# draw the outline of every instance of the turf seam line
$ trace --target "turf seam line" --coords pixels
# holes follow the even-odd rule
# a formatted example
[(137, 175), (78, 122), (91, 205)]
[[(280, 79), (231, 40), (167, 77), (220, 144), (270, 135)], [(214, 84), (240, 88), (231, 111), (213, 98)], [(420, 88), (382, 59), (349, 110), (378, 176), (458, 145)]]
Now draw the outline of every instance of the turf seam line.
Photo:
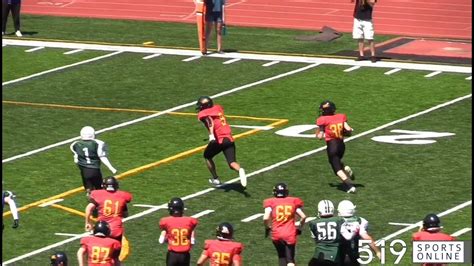
[[(472, 93), (455, 99), (435, 106), (420, 112), (408, 116), (388, 123), (378, 127), (353, 136), (344, 141), (347, 142), (360, 137), (396, 124), (419, 116), (436, 110), (455, 103), (472, 97)], [(90, 233), (85, 233), (74, 237), (70, 238), (33, 251), (8, 260), (2, 265), (6, 265), (32, 256), (73, 241), (82, 238)], [(247, 177), (259, 174), (271, 170), (280, 166), (299, 159), (327, 149), (325, 146), (309, 151), (271, 165), (248, 174)], [(165, 203), (155, 207), (133, 215), (122, 220), (124, 222), (141, 217), (167, 207), (167, 203)], [(208, 188), (201, 191), (182, 197), (182, 200), (186, 200), (200, 196), (216, 190), (216, 188)], [(440, 213), (439, 216), (441, 217), (471, 204), (473, 200), (471, 200)], [(412, 229), (411, 226), (409, 230), (405, 228), (383, 238), (381, 238), (387, 240)], [(222, 184), (228, 184), (236, 182), (241, 179), (237, 177)], [(417, 224), (421, 224), (420, 220)]]

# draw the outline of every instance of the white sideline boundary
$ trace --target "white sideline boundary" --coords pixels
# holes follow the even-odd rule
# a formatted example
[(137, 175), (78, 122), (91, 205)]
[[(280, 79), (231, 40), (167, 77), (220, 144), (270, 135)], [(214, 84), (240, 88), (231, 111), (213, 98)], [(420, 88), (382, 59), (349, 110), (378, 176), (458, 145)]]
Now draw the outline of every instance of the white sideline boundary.
[[(397, 68), (410, 70), (439, 71), (446, 72), (465, 73), (472, 74), (472, 67), (414, 63), (392, 62), (379, 61), (375, 63), (368, 61), (357, 61), (350, 59), (327, 58), (321, 57), (294, 56), (288, 55), (274, 55), (243, 53), (232, 53), (221, 54), (215, 53), (207, 55), (205, 57), (226, 58), (230, 59), (235, 58), (251, 60), (259, 60), (271, 62), (275, 61), (296, 63), (344, 65), (349, 66), (359, 66), (394, 69)], [(72, 43), (64, 42), (40, 41), (31, 40), (3, 39), (2, 43), (7, 45), (26, 46), (43, 46), (47, 48), (82, 49), (87, 50), (116, 51), (151, 54), (158, 53), (162, 54), (188, 56), (193, 57), (202, 57), (201, 51), (193, 50), (162, 48), (140, 47), (115, 45), (97, 44)]]
[[(425, 114), (472, 97), (472, 94), (469, 94), (441, 104), (440, 104), (425, 110), (408, 116), (388, 123), (383, 125), (348, 138), (344, 141), (347, 142), (393, 125)], [(11, 259), (3, 263), (2, 265), (7, 265), (13, 263), (40, 253), (60, 246), (78, 239), (89, 234), (87, 232), (82, 234), (44, 247), (22, 255)], [(319, 152), (325, 150), (327, 146), (324, 146), (319, 148), (300, 154), (248, 174), (247, 177), (249, 177), (268, 171), (272, 170), (280, 166)], [(122, 220), (125, 222), (147, 215), (156, 211), (167, 207), (167, 203), (165, 203), (155, 207), (133, 215)], [(473, 202), (470, 200), (447, 210), (437, 215), (441, 217), (470, 205)], [(422, 221), (419, 222), (409, 227), (400, 230), (381, 239), (387, 240), (413, 229), (420, 225)], [(183, 200), (187, 200), (193, 198), (206, 194), (217, 189), (218, 188), (208, 188), (198, 192), (182, 197)], [(230, 184), (241, 180), (239, 176), (222, 184), (223, 185)]]
[[(312, 64), (300, 68), (258, 81), (254, 82), (238, 87), (229, 90), (210, 96), (213, 99), (233, 93), (242, 90), (258, 85), (278, 79), (298, 73), (318, 66), (320, 64)], [(99, 134), (108, 131), (127, 126), (166, 114), (188, 107), (195, 105), (195, 101), (187, 103), (173, 107), (163, 111), (136, 119), (118, 124), (113, 126), (96, 131), (96, 134)], [(59, 142), (37, 149), (21, 154), (10, 157), (2, 160), (2, 163), (10, 162), (11, 161), (28, 156), (44, 151), (66, 144), (67, 144), (79, 139), (81, 137), (75, 137)]]

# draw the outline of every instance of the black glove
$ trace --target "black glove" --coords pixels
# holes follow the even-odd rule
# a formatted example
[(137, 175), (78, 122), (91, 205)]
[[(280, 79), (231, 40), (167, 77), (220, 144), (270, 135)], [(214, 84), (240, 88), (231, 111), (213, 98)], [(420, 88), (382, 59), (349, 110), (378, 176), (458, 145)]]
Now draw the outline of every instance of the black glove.
[(301, 229), (297, 229), (296, 231), (297, 235), (301, 235), (302, 233)]
[(15, 229), (19, 227), (19, 220), (17, 219), (15, 219), (13, 223), (12, 228), (16, 228)]
[(270, 236), (271, 228), (270, 227), (265, 227), (265, 238), (268, 238), (269, 234)]

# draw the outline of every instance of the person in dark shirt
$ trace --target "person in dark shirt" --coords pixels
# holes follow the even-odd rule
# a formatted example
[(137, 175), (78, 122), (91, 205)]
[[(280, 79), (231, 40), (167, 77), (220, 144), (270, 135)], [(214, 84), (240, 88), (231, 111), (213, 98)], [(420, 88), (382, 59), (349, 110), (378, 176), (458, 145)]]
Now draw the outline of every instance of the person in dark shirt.
[(15, 35), (18, 37), (22, 37), (22, 34), (20, 30), (20, 16), (21, 0), (2, 0), (2, 36), (5, 35), (7, 22), (9, 13), (11, 11), (14, 22)]
[(373, 8), (377, 0), (351, 0), (351, 2), (355, 2), (354, 12), (353, 15), (354, 19), (353, 30), (353, 38), (358, 40), (358, 49), (359, 53), (357, 61), (364, 60), (364, 53), (365, 39), (368, 42), (370, 50), (371, 56), (370, 58), (371, 62), (376, 62), (374, 39), (374, 25), (372, 19)]

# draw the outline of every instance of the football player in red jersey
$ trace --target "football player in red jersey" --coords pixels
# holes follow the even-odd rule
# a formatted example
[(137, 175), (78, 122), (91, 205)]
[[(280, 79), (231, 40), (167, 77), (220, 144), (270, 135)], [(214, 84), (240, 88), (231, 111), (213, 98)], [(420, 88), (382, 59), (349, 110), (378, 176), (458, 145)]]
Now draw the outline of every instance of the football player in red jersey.
[(243, 243), (233, 241), (233, 228), (231, 224), (226, 222), (222, 222), (216, 229), (217, 240), (205, 240), (204, 250), (201, 255), (197, 262), (197, 265), (202, 266), (206, 261), (210, 260), (210, 266), (239, 266), (243, 265), (242, 260), (241, 254), (243, 250)]
[(241, 185), (245, 188), (247, 185), (247, 178), (244, 170), (236, 160), (235, 145), (230, 126), (227, 122), (222, 106), (213, 103), (213, 100), (208, 96), (202, 96), (197, 100), (198, 120), (203, 122), (208, 130), (209, 136), (209, 143), (204, 152), (204, 157), (208, 168), (212, 175), (212, 179), (209, 179), (209, 182), (214, 185), (218, 185), (221, 183), (217, 174), (215, 164), (213, 160), (214, 156), (221, 152), (223, 152), (228, 164), (230, 168), (238, 172), (240, 177)]
[(104, 221), (100, 221), (95, 224), (93, 231), (93, 236), (87, 236), (81, 239), (80, 243), (81, 245), (77, 252), (77, 257), (79, 266), (84, 266), (84, 254), (87, 254), (88, 258), (88, 266), (116, 266), (120, 265), (119, 256), (121, 247), (121, 243), (117, 240), (109, 237), (110, 233), (110, 227), (108, 223)]
[(98, 220), (102, 220), (108, 222), (111, 230), (110, 237), (122, 242), (123, 249), (120, 257), (122, 261), (128, 256), (128, 242), (123, 235), (124, 231), (122, 219), (128, 216), (128, 212), (127, 203), (131, 202), (132, 196), (129, 192), (118, 190), (119, 184), (115, 177), (111, 176), (105, 179), (103, 185), (103, 190), (93, 190), (90, 195), (90, 203), (87, 205), (85, 213), (85, 227), (86, 231), (90, 231), (92, 227), (91, 222), (91, 214), (94, 209), (98, 209)]
[(190, 251), (195, 242), (194, 235), (194, 230), (198, 223), (198, 219), (190, 217), (183, 216), (184, 208), (184, 203), (181, 198), (172, 198), (168, 203), (168, 208), (170, 216), (161, 219), (158, 226), (163, 230), (160, 235), (159, 242), (162, 245), (167, 239), (168, 245), (168, 251), (166, 259), (166, 266), (190, 266)]
[[(284, 183), (278, 183), (273, 188), (274, 198), (265, 199), (263, 203), (264, 211), (263, 219), (265, 228), (265, 235), (267, 236), (271, 230), (271, 237), (278, 254), (279, 262), (279, 266), (295, 266), (295, 248), (297, 240), (297, 235), (301, 234), (301, 229), (305, 222), (306, 216), (302, 210), (304, 203), (300, 198), (288, 196), (289, 192), (287, 185)], [(295, 217), (297, 214), (300, 218), (298, 229), (295, 224), (296, 220)]]
[[(456, 240), (456, 238), (447, 234), (441, 232), (441, 228), (440, 221), (439, 217), (435, 214), (428, 214), (423, 220), (423, 224), (420, 228), (418, 232), (414, 233), (412, 236), (412, 240), (417, 241), (452, 241)], [(445, 266), (448, 264), (436, 263), (425, 263), (421, 266)]]
[(347, 193), (355, 193), (356, 189), (351, 180), (353, 180), (354, 176), (350, 167), (343, 164), (342, 160), (345, 151), (344, 136), (350, 135), (353, 130), (347, 122), (347, 116), (344, 114), (335, 114), (336, 107), (333, 102), (326, 100), (321, 103), (319, 107), (320, 115), (316, 122), (317, 126), (316, 135), (319, 140), (325, 138), (327, 146), (327, 153), (330, 164), (334, 172), (343, 182), (347, 188)]

